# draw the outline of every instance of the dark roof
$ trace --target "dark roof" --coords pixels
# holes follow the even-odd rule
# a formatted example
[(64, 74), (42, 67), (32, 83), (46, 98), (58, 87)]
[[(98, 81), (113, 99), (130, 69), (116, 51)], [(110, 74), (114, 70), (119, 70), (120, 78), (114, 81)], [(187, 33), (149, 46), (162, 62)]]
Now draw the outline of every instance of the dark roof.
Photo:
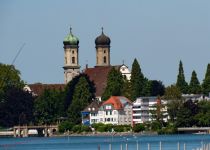
[(28, 85), (34, 94), (38, 96), (42, 94), (43, 93), (45, 89), (51, 89), (60, 90), (64, 90), (65, 86), (65, 84), (48, 84), (37, 83), (33, 84), (30, 84)]
[[(99, 109), (100, 105), (98, 101), (94, 100), (91, 104), (86, 107), (82, 112), (97, 112)], [(93, 110), (93, 108), (94, 108), (94, 109)]]
[(119, 69), (121, 65), (117, 66), (103, 66), (91, 68), (86, 68), (84, 72), (88, 76), (90, 80), (94, 82), (96, 90), (96, 91), (95, 95), (98, 96), (102, 96), (103, 93), (105, 89), (107, 84), (107, 80), (108, 74), (112, 67), (113, 67), (117, 69)]

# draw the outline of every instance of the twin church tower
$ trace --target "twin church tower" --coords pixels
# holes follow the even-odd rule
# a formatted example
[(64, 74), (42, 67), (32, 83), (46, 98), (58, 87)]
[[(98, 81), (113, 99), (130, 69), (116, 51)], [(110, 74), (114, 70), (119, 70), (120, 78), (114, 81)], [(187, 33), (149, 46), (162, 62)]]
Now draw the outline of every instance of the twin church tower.
[[(79, 56), (79, 39), (75, 36), (72, 33), (72, 28), (70, 28), (70, 32), (65, 38), (63, 42), (64, 46), (64, 54), (65, 58), (64, 65), (64, 75), (65, 83), (67, 83), (80, 73)], [(97, 67), (110, 66), (110, 45), (111, 41), (110, 38), (103, 33), (103, 29), (102, 27), (102, 32), (100, 36), (99, 36), (95, 39), (96, 57), (96, 65)]]

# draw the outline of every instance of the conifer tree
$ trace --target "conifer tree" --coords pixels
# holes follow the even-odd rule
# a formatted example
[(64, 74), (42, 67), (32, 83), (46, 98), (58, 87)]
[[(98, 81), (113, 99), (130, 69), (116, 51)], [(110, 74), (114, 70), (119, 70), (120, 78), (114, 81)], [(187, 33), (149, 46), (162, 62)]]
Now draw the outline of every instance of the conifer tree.
[(190, 83), (189, 86), (189, 93), (194, 94), (200, 94), (201, 92), (201, 88), (199, 80), (198, 80), (196, 72), (193, 70)]
[(81, 77), (80, 77), (78, 82), (75, 88), (73, 96), (72, 103), (69, 108), (68, 111), (68, 116), (70, 121), (76, 124), (80, 123), (81, 121), (81, 112), (91, 101), (93, 97), (92, 96), (91, 89), (88, 83), (88, 82), (84, 76), (83, 76)]
[(186, 81), (185, 80), (184, 71), (182, 61), (180, 61), (179, 66), (179, 72), (177, 78), (176, 86), (179, 88), (182, 93), (186, 94), (188, 91), (187, 92), (188, 88), (188, 85)]
[(205, 79), (203, 81), (202, 88), (203, 92), (205, 95), (209, 95), (210, 89), (210, 63), (209, 65), (208, 63), (207, 68), (205, 76)]
[(131, 83), (130, 82), (126, 77), (125, 75), (123, 78), (124, 84), (123, 82), (123, 86), (122, 95), (128, 98), (129, 100), (131, 97)]
[(137, 99), (135, 98), (142, 96), (143, 94), (143, 88), (145, 84), (145, 79), (143, 73), (142, 74), (140, 66), (137, 60), (135, 58), (134, 61), (132, 65), (131, 76), (131, 81), (130, 79), (131, 85), (131, 100), (133, 101)]
[(121, 71), (119, 71), (114, 68), (112, 68), (109, 73), (108, 76), (107, 81), (107, 85), (105, 90), (102, 96), (102, 100), (106, 100), (111, 96), (120, 96), (122, 95), (124, 80), (123, 82), (123, 77), (121, 73), (119, 72)]

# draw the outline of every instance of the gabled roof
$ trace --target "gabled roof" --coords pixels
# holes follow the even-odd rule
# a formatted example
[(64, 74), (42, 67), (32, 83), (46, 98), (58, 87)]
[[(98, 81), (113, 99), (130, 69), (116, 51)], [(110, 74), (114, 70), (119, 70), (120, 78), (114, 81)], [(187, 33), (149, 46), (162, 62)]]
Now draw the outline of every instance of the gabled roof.
[[(82, 112), (96, 112), (100, 109), (99, 108), (100, 105), (98, 101), (94, 100), (91, 104), (86, 107)], [(93, 110), (93, 108), (94, 108), (94, 109)]]
[(103, 93), (106, 87), (107, 83), (107, 79), (109, 71), (114, 67), (114, 68), (119, 70), (121, 66), (122, 65), (117, 65), (119, 66), (100, 66), (99, 68), (99, 66), (92, 68), (86, 68), (84, 72), (84, 73), (88, 75), (89, 79), (94, 82), (96, 88), (96, 92), (95, 95), (98, 96), (102, 96)]
[(132, 102), (130, 100), (123, 96), (111, 96), (107, 101), (103, 102), (102, 106), (105, 105), (111, 104), (114, 108), (115, 109), (120, 110), (118, 109), (123, 109), (124, 107), (127, 103), (132, 105)]

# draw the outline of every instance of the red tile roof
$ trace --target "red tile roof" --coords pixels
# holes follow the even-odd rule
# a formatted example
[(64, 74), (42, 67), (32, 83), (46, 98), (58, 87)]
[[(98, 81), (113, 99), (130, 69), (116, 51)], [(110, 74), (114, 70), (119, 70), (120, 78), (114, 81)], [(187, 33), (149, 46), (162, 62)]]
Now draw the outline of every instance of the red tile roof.
[(123, 109), (124, 105), (127, 103), (132, 104), (132, 102), (130, 100), (123, 96), (111, 96), (107, 101), (103, 102), (102, 107), (104, 105), (111, 104), (114, 108), (115, 109), (120, 110), (118, 109)]
[(88, 75), (90, 80), (94, 82), (96, 88), (96, 92), (95, 95), (98, 96), (102, 96), (103, 93), (105, 89), (107, 84), (107, 80), (108, 74), (112, 67), (113, 67), (117, 69), (121, 68), (119, 67), (121, 66), (104, 66), (102, 67), (86, 68), (84, 72), (84, 73)]
[(65, 84), (48, 84), (36, 83), (34, 84), (30, 84), (28, 85), (32, 91), (32, 92), (38, 96), (42, 94), (43, 93), (45, 89), (51, 89), (60, 90), (64, 90), (65, 86)]

